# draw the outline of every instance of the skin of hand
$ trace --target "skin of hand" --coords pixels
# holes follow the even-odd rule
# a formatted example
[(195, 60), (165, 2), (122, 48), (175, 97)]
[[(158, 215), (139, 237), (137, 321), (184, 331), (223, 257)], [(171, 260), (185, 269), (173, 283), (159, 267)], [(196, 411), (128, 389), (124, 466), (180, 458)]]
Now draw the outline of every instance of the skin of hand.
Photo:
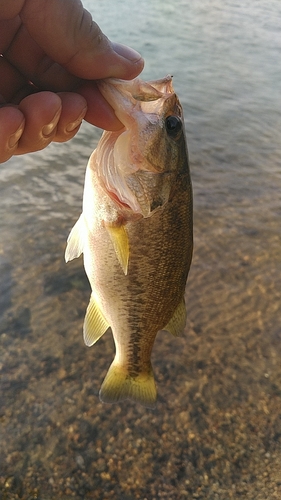
[(42, 150), (52, 141), (61, 142), (69, 140), (77, 133), (83, 119), (96, 126), (110, 130), (118, 130), (122, 126), (111, 107), (98, 91), (95, 80), (110, 77), (125, 79), (132, 79), (142, 71), (144, 63), (140, 55), (129, 47), (111, 42), (103, 33), (79, 0), (0, 0), (0, 163), (6, 161), (13, 155)]

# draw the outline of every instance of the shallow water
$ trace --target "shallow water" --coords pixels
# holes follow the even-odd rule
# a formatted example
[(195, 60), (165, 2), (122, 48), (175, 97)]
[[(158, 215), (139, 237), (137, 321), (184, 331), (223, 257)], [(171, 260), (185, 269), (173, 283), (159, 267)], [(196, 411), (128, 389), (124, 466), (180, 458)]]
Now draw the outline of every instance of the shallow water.
[(159, 2), (125, 0), (108, 12), (108, 2), (84, 2), (106, 33), (114, 40), (132, 45), (145, 56), (144, 79), (159, 78), (170, 72), (184, 108), (194, 192), (195, 253), (186, 291), (188, 318), (185, 334), (180, 340), (159, 333), (153, 352), (153, 363), (159, 391), (159, 403), (154, 413), (130, 403), (111, 406), (100, 404), (98, 390), (114, 353), (111, 335), (106, 335), (91, 349), (84, 347), (81, 330), (90, 290), (80, 260), (65, 265), (63, 257), (66, 237), (80, 213), (86, 162), (100, 135), (100, 131), (86, 124), (71, 143), (50, 146), (43, 152), (12, 159), (0, 168), (0, 395), (0, 498), (97, 498), (143, 499), (164, 498), (180, 499), (279, 498), (281, 491), (281, 370), (280, 365), (281, 343), (281, 145), (280, 118), (281, 86), (280, 54), (281, 44), (280, 27), (281, 7), (279, 1), (222, 2), (218, 0)]

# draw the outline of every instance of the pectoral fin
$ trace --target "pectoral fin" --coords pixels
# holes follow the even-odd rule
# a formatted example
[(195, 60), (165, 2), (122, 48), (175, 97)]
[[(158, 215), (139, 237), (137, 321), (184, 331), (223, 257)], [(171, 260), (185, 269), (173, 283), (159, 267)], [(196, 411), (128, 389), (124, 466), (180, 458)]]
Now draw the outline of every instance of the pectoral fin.
[(84, 217), (82, 213), (78, 220), (72, 229), (67, 240), (67, 245), (65, 253), (65, 261), (67, 262), (74, 259), (79, 257), (83, 251), (84, 245), (84, 238), (85, 226)]
[(122, 268), (125, 275), (127, 275), (129, 258), (129, 241), (128, 237), (127, 232), (124, 225), (116, 226), (105, 225), (106, 228), (112, 241), (118, 260)]
[(98, 341), (100, 337), (104, 334), (109, 327), (110, 326), (104, 317), (99, 307), (93, 294), (92, 293), (90, 300), (86, 313), (83, 329), (83, 335), (85, 344), (90, 347), (91, 346)]
[(184, 300), (183, 298), (177, 307), (171, 319), (168, 323), (163, 329), (168, 331), (175, 336), (180, 336), (184, 329), (186, 322), (186, 309)]

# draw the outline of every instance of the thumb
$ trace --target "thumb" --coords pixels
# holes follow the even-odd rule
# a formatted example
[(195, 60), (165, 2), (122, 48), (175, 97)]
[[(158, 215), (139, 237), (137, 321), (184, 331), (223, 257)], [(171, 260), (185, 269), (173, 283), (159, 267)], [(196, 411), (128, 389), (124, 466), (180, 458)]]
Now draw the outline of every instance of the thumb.
[(111, 43), (94, 21), (90, 13), (84, 9), (80, 0), (26, 0), (20, 14), (22, 20), (31, 36), (49, 57), (64, 67), (67, 71), (80, 78), (87, 79), (96, 79), (110, 77), (129, 79), (133, 78), (139, 74), (144, 64), (140, 54), (126, 46)]

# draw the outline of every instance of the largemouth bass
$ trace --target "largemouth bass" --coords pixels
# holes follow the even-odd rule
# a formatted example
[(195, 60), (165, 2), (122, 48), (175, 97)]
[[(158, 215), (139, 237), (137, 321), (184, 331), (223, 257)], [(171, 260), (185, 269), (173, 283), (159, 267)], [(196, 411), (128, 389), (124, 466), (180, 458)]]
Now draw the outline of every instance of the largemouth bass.
[(99, 82), (99, 89), (115, 111), (124, 128), (116, 132), (104, 132), (95, 150), (90, 157), (86, 172), (82, 214), (69, 235), (65, 258), (67, 262), (84, 253), (84, 266), (92, 288), (92, 292), (85, 318), (83, 330), (86, 345), (91, 346), (111, 327), (116, 349), (115, 357), (101, 386), (100, 397), (102, 402), (112, 403), (125, 399), (130, 399), (152, 408), (158, 398), (150, 358), (152, 349), (157, 332), (164, 329), (177, 336), (183, 331), (186, 321), (186, 312), (184, 299), (185, 287), (192, 256), (192, 191), (182, 109), (169, 76), (161, 80), (145, 82), (137, 78), (131, 81), (108, 79)]

